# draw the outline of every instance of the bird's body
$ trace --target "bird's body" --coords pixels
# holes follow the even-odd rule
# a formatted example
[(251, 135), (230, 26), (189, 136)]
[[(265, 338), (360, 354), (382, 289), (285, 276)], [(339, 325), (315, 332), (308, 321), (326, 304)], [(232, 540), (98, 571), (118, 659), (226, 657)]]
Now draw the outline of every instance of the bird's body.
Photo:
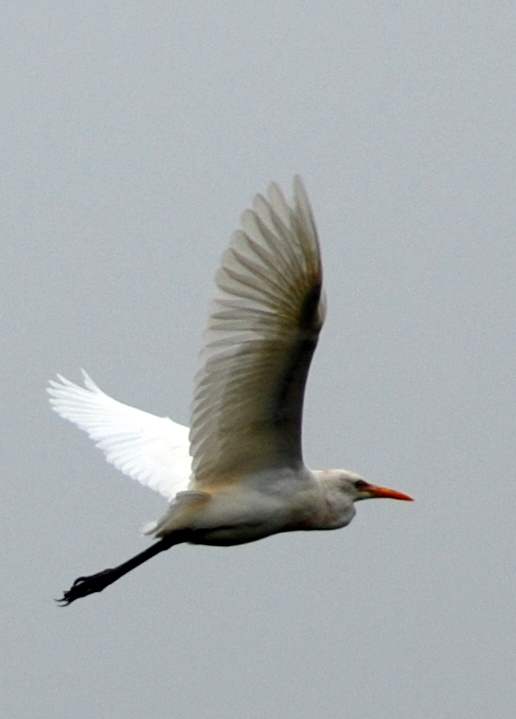
[[(227, 546), (254, 541), (276, 533), (297, 530), (335, 529), (348, 525), (355, 513), (354, 505), (338, 488), (338, 472), (332, 473), (314, 472), (303, 466), (297, 470), (286, 468), (270, 471), (263, 471), (247, 478), (245, 482), (235, 483), (213, 493), (189, 491), (176, 496), (176, 501), (162, 520), (152, 529), (155, 536), (162, 538), (172, 531), (187, 529), (192, 530), (191, 543)], [(351, 473), (345, 473), (349, 479)]]
[(226, 546), (245, 543), (285, 531), (335, 529), (348, 525), (355, 513), (354, 501), (380, 496), (409, 500), (406, 494), (369, 484), (361, 476), (346, 470), (310, 470), (303, 462), (301, 446), (302, 409), (306, 380), (325, 314), (321, 259), (315, 225), (303, 185), (297, 177), (294, 182), (294, 204), (289, 206), (277, 186), (271, 184), (267, 199), (259, 195), (242, 219), (243, 230), (234, 233), (216, 276), (216, 288), (195, 388), (190, 429), (167, 418), (159, 418), (111, 399), (84, 373), (84, 388), (61, 377), (48, 388), (55, 412), (86, 430), (117, 468), (164, 495), (171, 502), (166, 515), (146, 531), (159, 541), (123, 565), (86, 577), (80, 577), (62, 599), (65, 604), (102, 589), (155, 554), (180, 542)]

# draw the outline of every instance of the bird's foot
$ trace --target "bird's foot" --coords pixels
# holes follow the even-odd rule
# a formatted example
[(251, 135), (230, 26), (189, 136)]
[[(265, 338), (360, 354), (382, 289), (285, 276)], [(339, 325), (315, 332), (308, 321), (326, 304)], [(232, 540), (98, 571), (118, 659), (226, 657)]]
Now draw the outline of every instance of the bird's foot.
[(75, 580), (71, 588), (63, 593), (63, 598), (56, 600), (61, 606), (67, 606), (74, 601), (93, 593), (100, 592), (119, 577), (114, 569), (106, 569), (93, 575), (80, 577)]

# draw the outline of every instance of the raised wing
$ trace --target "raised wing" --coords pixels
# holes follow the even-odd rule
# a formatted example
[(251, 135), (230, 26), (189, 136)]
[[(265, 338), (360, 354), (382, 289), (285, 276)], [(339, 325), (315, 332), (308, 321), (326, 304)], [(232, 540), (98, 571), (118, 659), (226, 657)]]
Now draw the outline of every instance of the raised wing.
[(242, 215), (242, 230), (234, 233), (216, 276), (216, 291), (208, 323), (205, 346), (201, 354), (202, 367), (196, 377), (190, 436), (194, 475), (193, 486), (200, 488), (232, 482), (256, 471), (282, 467), (299, 467), (302, 463), (301, 431), (304, 390), (311, 361), (324, 320), (325, 306), (322, 288), (322, 269), (317, 234), (308, 199), (300, 178), (295, 178), (293, 206), (289, 206), (276, 184), (270, 185), (267, 199), (260, 195), (255, 198), (253, 208)]
[(191, 474), (191, 459), (189, 451), (188, 428), (167, 418), (161, 418), (119, 402), (105, 394), (83, 370), (84, 388), (58, 375), (59, 382), (51, 381), (48, 391), (52, 408), (62, 417), (72, 422), (87, 433), (105, 453), (107, 461), (126, 474), (170, 499), (188, 487)]

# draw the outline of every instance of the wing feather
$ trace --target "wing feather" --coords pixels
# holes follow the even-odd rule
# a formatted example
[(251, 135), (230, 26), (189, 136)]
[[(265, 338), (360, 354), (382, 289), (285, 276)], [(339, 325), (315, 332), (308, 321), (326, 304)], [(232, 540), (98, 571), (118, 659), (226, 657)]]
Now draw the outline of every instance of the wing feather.
[(107, 461), (127, 475), (172, 500), (178, 491), (187, 490), (191, 473), (191, 460), (189, 449), (188, 428), (167, 418), (161, 418), (114, 400), (100, 389), (83, 370), (84, 388), (58, 375), (59, 381), (51, 381), (48, 390), (52, 407), (60, 416), (72, 422), (87, 433), (105, 453)]
[(242, 229), (235, 232), (223, 256), (216, 277), (216, 291), (209, 318), (204, 348), (201, 354), (202, 366), (196, 377), (190, 437), (195, 487), (203, 487), (237, 479), (260, 470), (279, 467), (297, 467), (302, 464), (301, 431), (304, 390), (311, 361), (324, 320), (325, 306), (322, 285), (322, 269), (317, 233), (306, 193), (300, 179), (295, 178), (293, 205), (289, 206), (277, 185), (270, 185), (267, 198), (257, 195), (252, 210), (245, 211), (242, 218)]

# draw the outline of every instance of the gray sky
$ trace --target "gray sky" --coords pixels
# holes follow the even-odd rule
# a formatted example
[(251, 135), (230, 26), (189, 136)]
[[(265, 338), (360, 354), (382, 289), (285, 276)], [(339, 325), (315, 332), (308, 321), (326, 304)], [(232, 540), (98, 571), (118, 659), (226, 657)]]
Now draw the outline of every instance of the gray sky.
[[(513, 719), (516, 703), (515, 596), (515, 228), (516, 9), (510, 2), (164, 2), (7, 2), (2, 17), (1, 177), (2, 228), (2, 412), (4, 496), (1, 506), (2, 579), (1, 608), (5, 677), (0, 714), (11, 719), (138, 719), (149, 717), (276, 719), (349, 716), (371, 719)], [(53, 601), (76, 577), (119, 563), (147, 546), (137, 529), (164, 511), (163, 499), (116, 472), (83, 434), (50, 412), (43, 388), (56, 370), (77, 381), (82, 365), (107, 392), (124, 401), (187, 424), (193, 377), (217, 260), (252, 195), (276, 179), (288, 191), (294, 172), (303, 176), (312, 200), (322, 244), (330, 311), (310, 377), (304, 428), (305, 459), (312, 467), (346, 467), (415, 496), (416, 503), (364, 502), (351, 526), (339, 532), (284, 535), (234, 549), (178, 547), (140, 568), (104, 592), (59, 611)]]

